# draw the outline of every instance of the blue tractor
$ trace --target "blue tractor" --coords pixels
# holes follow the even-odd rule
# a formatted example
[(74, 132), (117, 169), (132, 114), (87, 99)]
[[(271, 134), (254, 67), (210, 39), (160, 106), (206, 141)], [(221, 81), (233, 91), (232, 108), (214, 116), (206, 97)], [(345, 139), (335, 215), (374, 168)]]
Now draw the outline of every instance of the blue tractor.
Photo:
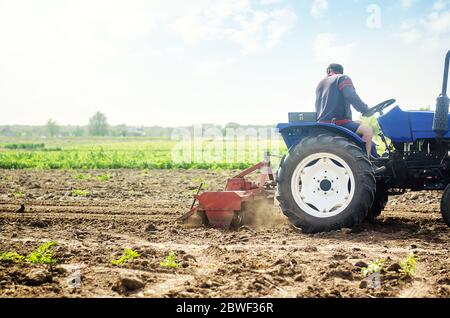
[(435, 112), (427, 111), (404, 111), (397, 105), (385, 114), (384, 110), (397, 102), (392, 99), (381, 103), (370, 110), (369, 117), (379, 113), (378, 123), (381, 129), (380, 138), (386, 146), (386, 152), (380, 155), (374, 146), (370, 159), (367, 155), (364, 142), (359, 136), (344, 128), (336, 125), (316, 122), (314, 113), (289, 113), (289, 123), (277, 126), (288, 148), (288, 152), (282, 159), (277, 175), (277, 198), (283, 212), (295, 226), (308, 233), (323, 232), (353, 227), (367, 219), (373, 219), (380, 215), (387, 203), (389, 195), (398, 195), (406, 191), (437, 190), (444, 190), (441, 202), (441, 212), (446, 223), (450, 226), (450, 133), (448, 129), (449, 113), (449, 101), (447, 91), (450, 51), (446, 54), (442, 93), (438, 98)]

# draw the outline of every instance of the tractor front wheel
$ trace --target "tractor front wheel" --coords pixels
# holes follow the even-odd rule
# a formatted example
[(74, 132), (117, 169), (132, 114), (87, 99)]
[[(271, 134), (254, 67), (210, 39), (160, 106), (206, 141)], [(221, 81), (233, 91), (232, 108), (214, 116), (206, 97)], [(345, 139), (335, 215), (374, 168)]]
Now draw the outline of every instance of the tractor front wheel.
[(314, 137), (308, 137), (304, 139), (293, 149), (289, 153), (283, 161), (278, 172), (277, 180), (278, 186), (278, 201), (283, 212), (295, 226), (300, 228), (307, 233), (325, 232), (345, 228), (350, 228), (360, 223), (366, 218), (369, 209), (373, 204), (376, 185), (373, 169), (362, 149), (347, 139), (339, 136), (325, 134)]
[(450, 186), (449, 184), (443, 193), (441, 200), (440, 209), (444, 220), (446, 224), (450, 227)]

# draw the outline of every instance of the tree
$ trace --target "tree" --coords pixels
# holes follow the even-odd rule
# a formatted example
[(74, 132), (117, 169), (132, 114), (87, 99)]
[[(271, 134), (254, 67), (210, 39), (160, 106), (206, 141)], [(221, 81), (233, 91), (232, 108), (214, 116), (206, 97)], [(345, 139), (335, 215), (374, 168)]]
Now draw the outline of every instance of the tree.
[(419, 111), (430, 111), (431, 110), (431, 106), (423, 106), (425, 107), (421, 107), (420, 106)]
[(53, 137), (59, 134), (60, 130), (60, 128), (56, 121), (52, 119), (49, 119), (47, 122), (46, 127), (47, 131), (49, 134), (49, 135)]
[(89, 122), (88, 131), (89, 129), (89, 134), (93, 136), (104, 136), (108, 134), (109, 126), (108, 128), (107, 120), (106, 116), (102, 113), (101, 112), (97, 112), (94, 116), (90, 118)]
[(76, 126), (73, 131), (73, 136), (82, 136), (86, 133), (85, 132), (84, 128), (80, 126)]
[(110, 131), (113, 136), (119, 136), (123, 137), (127, 136), (128, 129), (126, 125), (125, 124), (121, 124), (116, 126), (111, 127)]

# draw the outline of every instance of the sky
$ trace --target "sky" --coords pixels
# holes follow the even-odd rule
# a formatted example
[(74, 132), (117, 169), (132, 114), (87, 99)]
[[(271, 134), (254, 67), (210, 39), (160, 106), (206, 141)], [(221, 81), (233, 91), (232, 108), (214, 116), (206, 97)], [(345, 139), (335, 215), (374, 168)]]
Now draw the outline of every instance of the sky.
[(110, 124), (177, 126), (205, 123), (274, 124), (287, 121), (287, 113), (291, 111), (313, 111), (316, 85), (325, 75), (326, 66), (332, 62), (344, 64), (346, 74), (351, 77), (361, 98), (371, 106), (393, 97), (404, 110), (434, 105), (442, 84), (443, 59), (450, 46), (450, 0), (161, 0), (0, 0), (0, 124), (44, 125), (50, 117), (63, 125), (85, 125), (96, 110), (105, 113)]

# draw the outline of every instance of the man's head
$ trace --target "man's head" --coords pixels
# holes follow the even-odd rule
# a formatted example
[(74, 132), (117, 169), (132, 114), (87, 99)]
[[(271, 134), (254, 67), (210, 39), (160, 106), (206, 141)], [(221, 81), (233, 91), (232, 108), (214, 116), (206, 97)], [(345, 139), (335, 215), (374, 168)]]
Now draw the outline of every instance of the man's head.
[(330, 64), (327, 69), (327, 75), (338, 74), (342, 74), (344, 73), (344, 69), (342, 65), (338, 64)]

